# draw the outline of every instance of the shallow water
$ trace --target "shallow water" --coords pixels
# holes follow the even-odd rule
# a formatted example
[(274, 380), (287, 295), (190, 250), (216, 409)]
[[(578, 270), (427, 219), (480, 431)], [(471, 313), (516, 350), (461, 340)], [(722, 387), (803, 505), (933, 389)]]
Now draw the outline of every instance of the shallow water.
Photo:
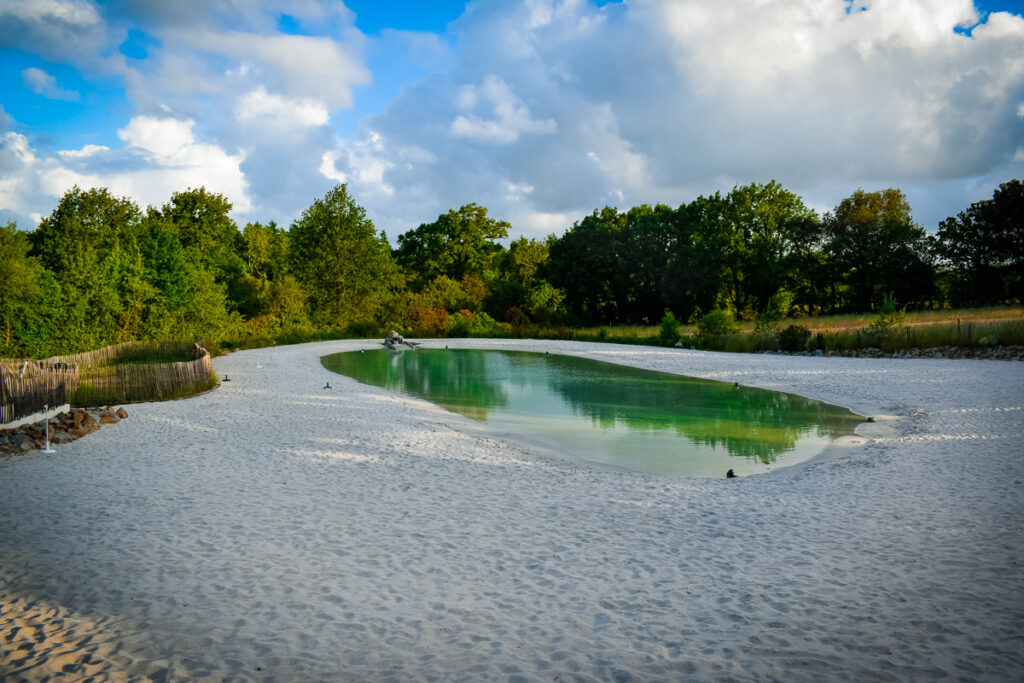
[(365, 383), (417, 396), (487, 425), (496, 433), (544, 445), (568, 457), (644, 472), (703, 476), (722, 476), (731, 468), (739, 475), (761, 473), (778, 466), (794, 464), (819, 454), (834, 438), (851, 433), (862, 419), (846, 409), (795, 395), (628, 367), (578, 357), (521, 352), (423, 349), (396, 353), (386, 350), (332, 354), (320, 359), (327, 369)]

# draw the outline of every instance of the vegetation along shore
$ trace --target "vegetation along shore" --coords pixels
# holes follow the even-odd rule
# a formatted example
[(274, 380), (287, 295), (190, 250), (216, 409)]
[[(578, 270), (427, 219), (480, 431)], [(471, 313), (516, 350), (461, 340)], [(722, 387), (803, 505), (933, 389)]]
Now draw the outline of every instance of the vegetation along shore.
[(730, 351), (843, 352), (874, 348), (886, 353), (954, 346), (962, 353), (986, 355), (989, 348), (1024, 344), (1024, 182), (1011, 180), (929, 232), (914, 222), (910, 206), (900, 189), (858, 190), (821, 216), (776, 182), (738, 186), (675, 207), (642, 205), (623, 211), (608, 206), (579, 219), (560, 236), (508, 240), (510, 223), (489, 216), (485, 207), (470, 203), (399, 235), (394, 247), (342, 184), (316, 200), (286, 230), (272, 222), (235, 225), (229, 199), (201, 188), (176, 192), (164, 206), (143, 208), (102, 188), (69, 190), (32, 232), (10, 223), (0, 229), (0, 357), (43, 357), (77, 352), (129, 341), (198, 340), (213, 350), (323, 339), (376, 337), (391, 328), (418, 337), (526, 337), (661, 344)]

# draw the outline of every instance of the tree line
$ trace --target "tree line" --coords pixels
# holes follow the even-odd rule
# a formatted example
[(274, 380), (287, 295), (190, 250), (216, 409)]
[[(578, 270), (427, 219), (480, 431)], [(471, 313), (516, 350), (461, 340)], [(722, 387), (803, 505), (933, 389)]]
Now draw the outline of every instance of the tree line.
[(561, 237), (507, 239), (511, 226), (475, 203), (450, 211), (399, 236), (393, 250), (384, 232), (377, 230), (343, 184), (314, 201), (288, 229), (252, 221), (240, 229), (231, 218), (229, 199), (201, 188), (175, 193), (164, 206), (145, 209), (102, 188), (69, 190), (31, 233), (9, 222), (0, 231), (0, 356), (38, 356), (74, 352), (130, 340), (240, 340), (269, 337), (327, 335), (374, 336), (390, 328), (418, 335), (491, 335), (529, 326), (654, 324), (669, 312), (681, 320), (694, 320), (711, 311), (725, 311), (738, 318), (777, 317), (875, 311), (887, 300), (918, 308), (998, 305), (1024, 301), (1024, 183), (1012, 179), (982, 201), (943, 221), (933, 236), (913, 222), (909, 202), (900, 190), (857, 191), (821, 217), (778, 183), (752, 183), (673, 207), (643, 205), (623, 212), (608, 206), (578, 220)]

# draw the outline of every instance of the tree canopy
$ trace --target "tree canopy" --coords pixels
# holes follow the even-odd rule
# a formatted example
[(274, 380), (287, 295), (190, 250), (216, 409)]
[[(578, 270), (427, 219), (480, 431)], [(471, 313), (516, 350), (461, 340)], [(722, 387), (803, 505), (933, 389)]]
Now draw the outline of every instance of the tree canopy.
[(252, 221), (239, 230), (226, 197), (197, 187), (174, 193), (163, 206), (142, 211), (134, 202), (99, 188), (69, 190), (31, 233), (7, 223), (0, 233), (0, 355), (41, 355), (77, 351), (132, 339), (235, 339), (318, 333), (376, 334), (391, 328), (424, 333), (492, 334), (498, 325), (655, 324), (666, 319), (695, 320), (714, 310), (724, 319), (778, 320), (779, 316), (874, 311), (898, 301), (901, 306), (990, 305), (1020, 302), (1024, 296), (1024, 183), (1013, 179), (941, 224), (933, 236), (914, 223), (909, 203), (900, 189), (856, 190), (821, 217), (776, 181), (734, 186), (730, 192), (699, 196), (674, 208), (662, 204), (598, 209), (578, 220), (560, 236), (507, 240), (510, 224), (469, 203), (401, 235), (394, 251), (343, 184), (316, 199), (288, 229)]

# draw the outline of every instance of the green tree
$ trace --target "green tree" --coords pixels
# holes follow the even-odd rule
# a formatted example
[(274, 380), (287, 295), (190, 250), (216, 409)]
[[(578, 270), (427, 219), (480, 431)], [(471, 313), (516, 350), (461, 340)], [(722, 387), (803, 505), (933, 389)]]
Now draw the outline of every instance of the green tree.
[(1006, 298), (1006, 287), (1003, 274), (1007, 270), (1006, 253), (1000, 232), (989, 220), (988, 201), (975, 203), (954, 217), (950, 217), (940, 222), (938, 231), (932, 240), (934, 252), (951, 277), (949, 296), (954, 306), (977, 306), (1002, 304)]
[(1015, 179), (1003, 184), (996, 190), (990, 203), (985, 206), (986, 220), (993, 227), (1004, 250), (1002, 256), (1015, 274), (1015, 282), (1010, 284), (1011, 291), (1016, 290), (1016, 297), (1019, 302), (1024, 302), (1024, 182)]
[(83, 191), (76, 187), (66, 192), (51, 215), (41, 220), (37, 228), (30, 236), (34, 253), (59, 281), (63, 301), (60, 324), (54, 326), (54, 342), (67, 351), (81, 350), (136, 338), (142, 329), (147, 307), (155, 293), (145, 280), (145, 270), (138, 241), (142, 226), (142, 214), (134, 203), (127, 199), (112, 197), (104, 187)]
[(510, 226), (507, 222), (489, 218), (485, 207), (473, 203), (439, 216), (433, 223), (424, 224), (400, 236), (394, 255), (396, 260), (408, 272), (414, 290), (418, 291), (429, 282), (439, 276), (446, 276), (454, 280), (461, 280), (468, 275), (476, 275), (484, 278), (493, 258), (503, 248), (495, 240), (507, 237)]
[(36, 355), (39, 350), (44, 349), (53, 319), (59, 314), (59, 287), (51, 273), (44, 269), (39, 259), (29, 256), (30, 245), (28, 234), (18, 229), (13, 222), (0, 227), (0, 285), (0, 356)]
[(183, 248), (206, 267), (212, 268), (220, 281), (226, 281), (241, 272), (241, 260), (235, 253), (239, 235), (237, 227), (229, 215), (232, 208), (230, 201), (221, 194), (211, 193), (202, 187), (174, 193), (168, 203), (163, 206), (159, 213), (169, 227), (175, 230)]
[(288, 232), (278, 226), (272, 221), (265, 225), (258, 223), (247, 223), (242, 232), (243, 251), (248, 273), (260, 280), (275, 280), (287, 273), (288, 255)]
[(804, 205), (800, 197), (785, 189), (774, 180), (765, 185), (756, 183), (734, 187), (727, 197), (730, 239), (723, 273), (726, 297), (731, 308), (739, 314), (750, 316), (767, 309), (771, 299), (786, 283), (790, 268), (790, 259), (799, 254), (803, 244), (803, 232), (808, 224), (816, 221), (816, 215)]
[(340, 328), (355, 323), (373, 322), (381, 310), (405, 286), (402, 277), (392, 258), (386, 239), (378, 236), (372, 222), (366, 218), (365, 211), (349, 196), (346, 185), (339, 185), (327, 193), (324, 198), (315, 200), (292, 225), (289, 234), (291, 270), (310, 296), (314, 322), (334, 328)]
[(495, 279), (491, 283), (491, 292), (486, 304), (492, 314), (501, 317), (512, 307), (518, 307), (526, 311), (530, 317), (544, 323), (559, 313), (564, 293), (552, 285), (543, 275), (543, 270), (548, 264), (551, 244), (556, 240), (552, 235), (544, 241), (523, 237), (513, 241), (508, 249), (496, 255)]
[(612, 324), (626, 320), (622, 310), (625, 299), (622, 267), (618, 260), (623, 241), (622, 233), (625, 220), (614, 207), (606, 207), (577, 221), (563, 236), (550, 246), (548, 274), (552, 283), (565, 291), (567, 305), (577, 317), (587, 323)]
[(877, 192), (859, 190), (841, 202), (823, 221), (827, 237), (826, 252), (834, 269), (833, 278), (846, 280), (847, 309), (860, 312), (875, 310), (880, 306), (884, 295), (891, 292), (901, 302), (922, 303), (931, 298), (935, 273), (929, 260), (925, 230), (913, 223), (909, 204), (900, 190), (891, 188)]
[(660, 322), (659, 339), (662, 346), (672, 346), (680, 341), (679, 322), (671, 311), (666, 309), (663, 317)]

